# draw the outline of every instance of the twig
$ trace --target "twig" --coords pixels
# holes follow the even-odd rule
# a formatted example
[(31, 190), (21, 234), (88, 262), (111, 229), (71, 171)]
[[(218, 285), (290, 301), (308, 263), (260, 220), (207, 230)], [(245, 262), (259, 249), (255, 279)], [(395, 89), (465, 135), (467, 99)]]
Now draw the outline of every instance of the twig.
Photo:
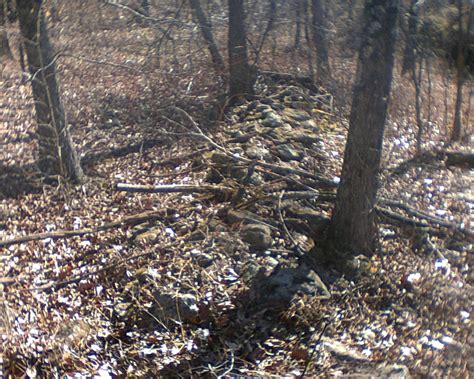
[(309, 365), (313, 360), (313, 358), (317, 348), (320, 344), (323, 336), (326, 330), (330, 323), (336, 319), (336, 315), (330, 319), (331, 320), (326, 321), (324, 326), (318, 337), (318, 338), (306, 363), (303, 371), (299, 379), (303, 379), (309, 367)]
[(109, 270), (115, 268), (119, 267), (128, 262), (132, 260), (147, 256), (156, 252), (154, 251), (148, 251), (133, 255), (118, 262), (112, 263), (106, 266), (88, 273), (84, 273), (73, 278), (36, 287), (32, 287), (25, 289), (20, 290), (20, 292), (42, 291), (46, 291), (52, 289), (58, 289), (63, 287), (67, 285), (76, 283), (86, 278)]
[(143, 185), (133, 184), (119, 183), (115, 185), (117, 191), (133, 192), (148, 193), (206, 193), (210, 192), (215, 193), (226, 193), (224, 194), (232, 193), (234, 190), (231, 188), (222, 186), (204, 185), (188, 185), (182, 184), (160, 185)]
[(288, 229), (282, 214), (281, 207), (282, 199), (284, 195), (285, 191), (283, 189), (280, 194), (278, 199), (278, 203), (277, 210), (279, 218), (285, 232), (292, 243), (297, 250), (299, 256), (301, 256), (304, 254), (300, 250), (298, 242), (296, 241)]
[(61, 230), (50, 232), (39, 233), (27, 235), (6, 240), (0, 241), (0, 247), (5, 247), (17, 244), (19, 244), (31, 241), (35, 241), (47, 239), (51, 239), (53, 240), (81, 236), (89, 234), (94, 234), (106, 230), (122, 226), (134, 225), (142, 223), (146, 221), (163, 217), (163, 210), (153, 211), (125, 217), (121, 220), (109, 223), (93, 228), (86, 228), (74, 230)]

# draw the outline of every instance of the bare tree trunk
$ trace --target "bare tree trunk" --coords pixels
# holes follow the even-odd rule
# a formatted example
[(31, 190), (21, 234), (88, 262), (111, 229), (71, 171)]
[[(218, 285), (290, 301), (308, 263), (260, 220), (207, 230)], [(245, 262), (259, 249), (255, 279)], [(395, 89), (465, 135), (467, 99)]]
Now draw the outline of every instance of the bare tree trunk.
[(349, 0), (348, 3), (348, 17), (349, 21), (353, 21), (354, 15), (354, 6), (355, 0)]
[[(266, 40), (269, 34), (274, 30), (274, 26), (276, 18), (277, 8), (276, 4), (276, 0), (270, 0), (269, 5), (268, 22), (266, 27), (262, 35), (260, 42), (256, 51), (256, 55), (255, 64), (257, 65), (259, 60), (260, 54), (262, 50)], [(274, 38), (272, 42), (272, 66), (274, 59), (274, 53), (276, 49), (276, 39)]]
[(314, 44), (316, 48), (317, 54), (317, 62), (318, 76), (321, 81), (324, 82), (328, 81), (330, 78), (330, 71), (328, 47), (326, 31), (324, 25), (324, 11), (322, 5), (321, 0), (312, 0), (312, 13), (313, 19), (312, 21), (313, 37)]
[(303, 8), (305, 23), (304, 22), (305, 30), (304, 28), (305, 34), (305, 39), (308, 47), (307, 52), (308, 69), (309, 73), (308, 75), (312, 82), (313, 80), (314, 82), (314, 72), (313, 53), (311, 47), (311, 40), (309, 27), (310, 23), (308, 11), (308, 0), (303, 0), (303, 4), (304, 4)]
[(416, 61), (417, 39), (418, 22), (419, 14), (419, 7), (418, 0), (411, 0), (408, 19), (408, 27), (406, 39), (406, 43), (403, 57), (402, 66), (402, 75), (408, 72), (413, 72)]
[(55, 56), (48, 35), (44, 15), (41, 8), (42, 1), (28, 0), (17, 0), (17, 10), (20, 27), (31, 76), (32, 90), (35, 103), (36, 115), (38, 125), (37, 132), (39, 148), (38, 167), (45, 174), (49, 176), (62, 176), (78, 182), (84, 177), (69, 131), (63, 106), (60, 97), (56, 74)]
[(141, 12), (144, 16), (149, 17), (150, 15), (150, 1), (148, 0), (141, 0)]
[(375, 219), (375, 208), (376, 196), (379, 184), (378, 180), (382, 151), (384, 131), (392, 79), (399, 0), (366, 0), (364, 12), (364, 24), (351, 110), (349, 131), (340, 183), (328, 237), (328, 243), (337, 249), (329, 259), (342, 264), (350, 256), (363, 253), (372, 254), (376, 232)]
[(210, 21), (209, 21), (204, 12), (201, 5), (200, 0), (190, 0), (190, 3), (197, 20), (198, 20), (200, 30), (208, 48), (214, 68), (217, 74), (222, 74), (225, 70), (224, 61), (217, 45), (214, 38)]
[(464, 67), (460, 68), (458, 66), (457, 71), (457, 87), (455, 108), (454, 115), (454, 120), (452, 133), (450, 138), (451, 142), (459, 141), (461, 137), (462, 127), (462, 112), (463, 94), (464, 74), (463, 76)]
[(295, 24), (295, 31), (294, 48), (295, 50), (300, 48), (301, 44), (301, 31), (302, 27), (303, 7), (303, 0), (296, 0), (295, 7), (296, 16), (295, 14), (296, 21)]
[(8, 39), (8, 35), (6, 27), (7, 21), (7, 5), (6, 0), (2, 0), (0, 3), (0, 64), (7, 60), (11, 60), (13, 57)]
[(449, 88), (449, 82), (447, 74), (446, 73), (443, 77), (444, 91), (444, 97), (443, 99), (444, 107), (443, 122), (445, 135), (448, 136), (448, 114), (449, 106), (448, 102)]
[(244, 6), (244, 0), (228, 0), (229, 18), (228, 50), (229, 56), (229, 97), (235, 101), (239, 97), (249, 95), (253, 95), (253, 85), (255, 81), (256, 74), (255, 70), (251, 68), (248, 62), (247, 44), (245, 26), (244, 21), (245, 17)]
[(466, 117), (466, 123), (467, 125), (471, 125), (470, 120), (471, 116), (472, 104), (472, 100), (474, 93), (474, 87), (471, 87), (468, 98), (468, 107)]
[(415, 60), (415, 64), (411, 67), (412, 71), (412, 78), (415, 89), (415, 95), (416, 93), (415, 102), (415, 113), (417, 126), (418, 128), (416, 140), (416, 155), (421, 154), (421, 147), (423, 131), (423, 123), (421, 113), (421, 94), (422, 72), (422, 60), (420, 57), (418, 64), (418, 68)]
[(461, 139), (462, 129), (462, 114), (463, 92), (463, 87), (467, 74), (467, 70), (466, 66), (467, 62), (467, 50), (471, 37), (470, 35), (474, 20), (473, 13), (474, 15), (474, 8), (470, 6), (468, 22), (464, 29), (463, 20), (463, 0), (457, 0), (458, 10), (458, 31), (457, 52), (456, 63), (457, 85), (457, 90), (454, 117), (454, 123), (452, 133), (450, 138), (451, 142), (458, 141)]
[(431, 68), (431, 64), (429, 58), (426, 58), (425, 63), (426, 64), (427, 78), (428, 85), (427, 92), (428, 101), (427, 120), (428, 125), (431, 125), (432, 115), (432, 87)]

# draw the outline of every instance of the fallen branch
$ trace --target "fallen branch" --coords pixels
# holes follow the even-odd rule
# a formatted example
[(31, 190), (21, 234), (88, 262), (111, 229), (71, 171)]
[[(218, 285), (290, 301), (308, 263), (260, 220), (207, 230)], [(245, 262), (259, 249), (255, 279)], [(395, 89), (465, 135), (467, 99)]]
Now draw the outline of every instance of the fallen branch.
[(447, 156), (446, 165), (449, 166), (466, 166), (472, 169), (474, 166), (474, 153), (470, 152), (469, 152), (446, 151), (446, 158)]
[(420, 220), (424, 220), (426, 222), (430, 224), (435, 224), (445, 228), (453, 230), (466, 236), (471, 239), (474, 239), (474, 231), (468, 229), (449, 222), (430, 214), (416, 209), (406, 204), (396, 201), (384, 198), (380, 198), (381, 203), (388, 206), (398, 208), (403, 210), (410, 215), (415, 217)]
[(20, 292), (41, 291), (47, 291), (53, 289), (59, 289), (71, 284), (77, 283), (87, 278), (112, 269), (117, 268), (130, 261), (136, 259), (150, 255), (155, 253), (155, 251), (148, 251), (136, 254), (129, 257), (121, 260), (117, 262), (112, 263), (104, 267), (97, 269), (93, 271), (84, 273), (70, 279), (54, 282), (40, 286), (27, 288), (20, 291)]
[(66, 238), (83, 236), (89, 234), (94, 234), (106, 230), (116, 228), (122, 226), (126, 226), (140, 224), (147, 221), (164, 217), (164, 209), (156, 211), (148, 212), (125, 217), (121, 220), (109, 223), (106, 223), (98, 227), (92, 228), (86, 228), (74, 230), (60, 230), (56, 231), (32, 234), (14, 238), (7, 240), (0, 241), (0, 247), (5, 247), (17, 244), (19, 244), (31, 241), (37, 241), (47, 239), (51, 239), (53, 240)]
[(166, 185), (141, 185), (133, 184), (119, 183), (115, 186), (117, 191), (148, 193), (216, 193), (222, 193), (227, 194), (235, 192), (232, 188), (222, 186), (204, 185), (186, 185), (182, 184)]

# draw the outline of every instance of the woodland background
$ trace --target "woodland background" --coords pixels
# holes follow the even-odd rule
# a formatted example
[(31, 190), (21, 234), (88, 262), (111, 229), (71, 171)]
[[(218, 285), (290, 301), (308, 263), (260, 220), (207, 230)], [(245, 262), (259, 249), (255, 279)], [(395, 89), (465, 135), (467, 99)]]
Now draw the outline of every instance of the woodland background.
[[(364, 5), (378, 1), (96, 1), (45, 1), (37, 10), (44, 18), (51, 46), (45, 63), (32, 69), (33, 59), (27, 48), (46, 51), (46, 45), (23, 38), (40, 23), (21, 22), (40, 1), (2, 1), (0, 148), (0, 368), (4, 377), (224, 377), (229, 376), (322, 377), (361, 375), (431, 377), (469, 377), (473, 365), (472, 314), (472, 141), (473, 2), (469, 1), (399, 1), (399, 12), (391, 94), (380, 162), (375, 244), (371, 255), (351, 254), (350, 265), (324, 243), (334, 204), (347, 138), (360, 44), (364, 41)], [(237, 35), (237, 44), (247, 44), (247, 66), (231, 72), (238, 57), (229, 55), (229, 8), (235, 2), (245, 7), (244, 30)], [(44, 72), (58, 80), (58, 112), (50, 114), (51, 106), (42, 109), (32, 91)], [(75, 151), (70, 165), (64, 161), (70, 141)], [(59, 134), (51, 134), (51, 125), (64, 125)], [(245, 78), (253, 81), (243, 91), (240, 86)], [(323, 254), (337, 259), (319, 259)]]

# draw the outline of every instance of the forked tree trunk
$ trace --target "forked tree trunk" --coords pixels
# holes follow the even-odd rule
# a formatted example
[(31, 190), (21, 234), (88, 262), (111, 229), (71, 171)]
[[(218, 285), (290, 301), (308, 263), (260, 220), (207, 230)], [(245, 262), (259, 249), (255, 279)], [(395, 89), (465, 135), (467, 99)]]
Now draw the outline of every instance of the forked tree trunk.
[(329, 259), (343, 263), (352, 255), (363, 254), (370, 254), (373, 250), (376, 232), (375, 221), (375, 209), (376, 196), (379, 184), (378, 179), (382, 150), (384, 131), (392, 79), (399, 0), (366, 0), (364, 12), (364, 26), (359, 54), (356, 80), (354, 89), (348, 138), (346, 145), (340, 185), (338, 189), (336, 202), (329, 232), (329, 244), (337, 247)]
[(314, 45), (316, 48), (317, 53), (316, 56), (317, 62), (318, 78), (323, 82), (327, 82), (330, 78), (329, 52), (328, 48), (327, 35), (326, 30), (324, 24), (324, 11), (322, 5), (321, 0), (312, 0), (312, 14), (313, 18), (312, 22), (313, 36)]
[(6, 28), (7, 21), (6, 18), (7, 5), (5, 0), (1, 0), (0, 3), (0, 63), (3, 63), (4, 61), (12, 59), (13, 57), (10, 47), (8, 38), (8, 34)]
[(253, 95), (253, 85), (255, 81), (256, 73), (249, 65), (248, 58), (246, 35), (244, 20), (245, 19), (244, 4), (244, 0), (228, 0), (229, 18), (228, 50), (229, 58), (229, 96), (232, 101), (240, 97), (248, 95)]
[(38, 167), (46, 176), (62, 176), (76, 182), (81, 181), (83, 175), (69, 131), (63, 106), (60, 97), (56, 74), (55, 56), (48, 37), (44, 15), (41, 8), (42, 1), (28, 0), (17, 0), (17, 11), (31, 78), (32, 91), (35, 104), (37, 123), (37, 135), (39, 148), (38, 157)]
[(199, 28), (208, 48), (215, 71), (219, 74), (221, 74), (225, 71), (225, 67), (224, 62), (214, 38), (210, 21), (209, 21), (204, 12), (201, 5), (200, 0), (190, 0), (190, 3), (196, 18), (199, 24)]

